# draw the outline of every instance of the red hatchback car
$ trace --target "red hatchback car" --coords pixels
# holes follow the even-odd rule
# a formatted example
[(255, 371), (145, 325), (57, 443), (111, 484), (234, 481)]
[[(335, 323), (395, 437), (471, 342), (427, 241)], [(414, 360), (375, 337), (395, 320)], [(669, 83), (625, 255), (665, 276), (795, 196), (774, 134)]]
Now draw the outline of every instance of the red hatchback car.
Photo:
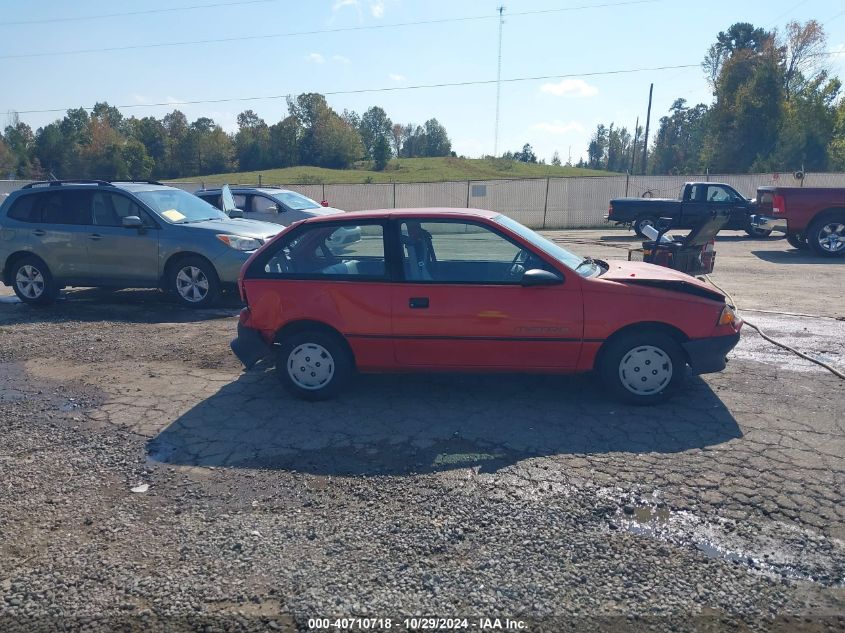
[[(247, 368), (274, 352), (278, 378), (291, 392), (307, 399), (321, 399), (336, 394), (353, 372), (399, 372), (422, 371), (575, 373), (597, 370), (612, 393), (629, 402), (646, 404), (661, 401), (682, 385), (688, 364), (696, 374), (720, 371), (725, 367), (727, 353), (737, 344), (742, 323), (721, 294), (693, 277), (654, 265), (624, 261), (608, 262), (580, 257), (502, 214), (479, 210), (451, 209), (407, 209), (359, 212), (309, 219), (292, 225), (254, 253), (242, 269), (239, 287), (247, 307), (242, 310), (232, 349)], [(360, 240), (343, 244), (332, 238), (336, 232), (348, 232), (352, 226), (360, 229)]]

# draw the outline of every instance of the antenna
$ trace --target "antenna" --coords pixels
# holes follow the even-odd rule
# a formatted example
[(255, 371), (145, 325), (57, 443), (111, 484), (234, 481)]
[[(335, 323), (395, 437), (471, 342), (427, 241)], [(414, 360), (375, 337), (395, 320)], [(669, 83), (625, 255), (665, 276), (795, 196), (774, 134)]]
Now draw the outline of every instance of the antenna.
[(495, 124), (494, 139), (494, 149), (493, 156), (498, 157), (498, 138), (499, 130), (500, 108), (501, 77), (502, 55), (502, 40), (504, 19), (503, 18), (503, 13), (506, 8), (502, 5), (497, 8), (499, 15), (498, 46), (498, 62), (497, 71), (496, 94)]

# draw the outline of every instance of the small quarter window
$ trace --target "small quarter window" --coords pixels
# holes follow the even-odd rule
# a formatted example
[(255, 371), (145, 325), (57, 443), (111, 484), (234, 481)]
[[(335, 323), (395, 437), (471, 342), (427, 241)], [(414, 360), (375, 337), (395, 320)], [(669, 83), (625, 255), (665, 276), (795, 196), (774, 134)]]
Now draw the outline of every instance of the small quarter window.
[(37, 209), (36, 200), (37, 196), (33, 195), (26, 195), (17, 199), (7, 214), (8, 218), (22, 222), (35, 223), (40, 222), (40, 214)]

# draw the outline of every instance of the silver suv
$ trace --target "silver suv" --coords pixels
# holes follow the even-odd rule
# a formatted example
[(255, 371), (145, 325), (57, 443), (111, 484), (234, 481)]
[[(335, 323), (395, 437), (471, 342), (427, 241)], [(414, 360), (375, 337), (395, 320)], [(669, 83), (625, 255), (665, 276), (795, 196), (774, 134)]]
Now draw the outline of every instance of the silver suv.
[(45, 305), (54, 301), (60, 289), (67, 286), (133, 288), (157, 287), (171, 291), (181, 303), (194, 307), (206, 307), (214, 303), (223, 288), (236, 283), (242, 265), (255, 250), (281, 230), (279, 225), (229, 216), (190, 193), (154, 182), (49, 181), (29, 184), (11, 194), (0, 206), (0, 277), (25, 303)]

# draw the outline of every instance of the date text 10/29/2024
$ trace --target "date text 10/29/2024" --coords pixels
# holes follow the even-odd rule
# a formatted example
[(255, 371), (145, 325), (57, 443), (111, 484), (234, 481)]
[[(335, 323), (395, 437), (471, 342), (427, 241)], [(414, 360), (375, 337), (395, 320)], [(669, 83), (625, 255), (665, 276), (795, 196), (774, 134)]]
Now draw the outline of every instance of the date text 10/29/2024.
[(527, 626), (525, 622), (517, 619), (488, 617), (466, 618), (455, 617), (451, 618), (421, 617), (389, 618), (342, 617), (340, 618), (310, 618), (307, 622), (308, 629), (316, 631), (322, 630), (339, 631), (383, 631), (391, 629), (413, 631), (452, 631), (467, 630), (492, 631), (527, 631)]

